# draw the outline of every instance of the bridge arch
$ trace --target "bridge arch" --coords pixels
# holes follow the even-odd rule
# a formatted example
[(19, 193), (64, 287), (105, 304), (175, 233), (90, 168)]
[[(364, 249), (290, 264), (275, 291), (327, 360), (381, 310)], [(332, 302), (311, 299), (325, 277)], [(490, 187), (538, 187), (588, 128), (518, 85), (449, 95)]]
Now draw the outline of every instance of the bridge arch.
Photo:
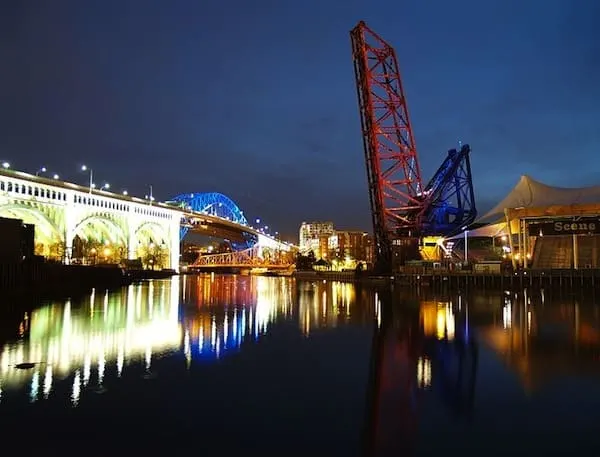
[(112, 218), (107, 214), (91, 214), (78, 221), (73, 230), (69, 235), (73, 237), (71, 241), (73, 250), (71, 255), (73, 259), (79, 259), (87, 263), (106, 262), (113, 263), (127, 257), (127, 234), (120, 223)]
[(141, 259), (143, 266), (147, 268), (165, 268), (170, 266), (169, 258), (170, 254), (171, 240), (167, 229), (159, 223), (153, 222), (144, 222), (135, 229), (131, 240), (134, 244), (133, 251), (135, 258)]
[(23, 204), (9, 204), (0, 206), (0, 217), (19, 219), (28, 224), (33, 224), (35, 232), (35, 254), (51, 258), (61, 258), (64, 247), (63, 238), (63, 230), (44, 212), (35, 206)]
[(171, 201), (177, 203), (184, 208), (198, 212), (227, 219), (241, 225), (248, 225), (248, 221), (245, 217), (243, 212), (235, 202), (224, 194), (213, 192), (207, 193), (188, 193), (175, 196)]

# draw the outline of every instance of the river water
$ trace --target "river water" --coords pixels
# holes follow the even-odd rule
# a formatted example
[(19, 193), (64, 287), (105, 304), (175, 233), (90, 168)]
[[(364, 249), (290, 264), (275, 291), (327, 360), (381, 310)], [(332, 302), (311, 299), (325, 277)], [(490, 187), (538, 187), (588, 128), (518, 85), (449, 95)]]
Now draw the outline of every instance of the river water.
[[(80, 299), (39, 303), (13, 321), (4, 318), (0, 354), (0, 426), (5, 448), (20, 449), (21, 454), (105, 456), (129, 452), (156, 456), (189, 449), (204, 455), (305, 455), (320, 456), (437, 455), (459, 451), (463, 455), (563, 455), (567, 452), (600, 456), (600, 306), (594, 296), (529, 293), (410, 294), (401, 290), (374, 289), (335, 282), (300, 282), (287, 278), (206, 274), (136, 284), (115, 292), (94, 291)], [(21, 363), (34, 363), (29, 369), (18, 368)]]

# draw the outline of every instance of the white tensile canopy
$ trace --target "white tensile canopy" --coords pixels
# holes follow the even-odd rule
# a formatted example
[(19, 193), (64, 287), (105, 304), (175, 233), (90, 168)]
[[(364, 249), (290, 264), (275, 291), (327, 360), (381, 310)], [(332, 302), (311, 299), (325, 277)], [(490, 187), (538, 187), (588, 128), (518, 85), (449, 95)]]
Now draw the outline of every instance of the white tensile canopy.
[[(524, 174), (513, 189), (493, 208), (477, 220), (478, 223), (489, 223), (491, 224), (469, 231), (469, 237), (494, 237), (507, 235), (506, 224), (504, 212), (505, 208), (521, 208), (544, 207), (559, 205), (566, 205), (600, 203), (600, 186), (596, 186), (580, 188), (566, 188), (550, 186), (536, 180)], [(449, 239), (460, 238), (463, 234), (459, 234)]]

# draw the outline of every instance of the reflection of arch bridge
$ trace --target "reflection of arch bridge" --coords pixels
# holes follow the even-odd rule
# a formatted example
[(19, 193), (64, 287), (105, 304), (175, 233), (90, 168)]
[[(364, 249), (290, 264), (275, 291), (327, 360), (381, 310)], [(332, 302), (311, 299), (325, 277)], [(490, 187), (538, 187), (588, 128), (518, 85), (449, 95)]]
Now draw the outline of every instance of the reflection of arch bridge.
[(60, 258), (69, 263), (80, 259), (89, 260), (92, 252), (95, 260), (103, 260), (151, 258), (150, 263), (160, 257), (160, 266), (178, 269), (180, 252), (180, 239), (189, 231), (230, 240), (233, 248), (262, 258), (265, 251), (289, 252), (292, 246), (274, 239), (249, 226), (241, 211), (234, 202), (225, 196), (217, 193), (180, 195), (169, 203), (159, 203), (134, 197), (124, 196), (71, 183), (44, 178), (13, 170), (0, 170), (0, 217), (20, 219), (27, 223), (35, 225), (36, 253), (47, 257)]

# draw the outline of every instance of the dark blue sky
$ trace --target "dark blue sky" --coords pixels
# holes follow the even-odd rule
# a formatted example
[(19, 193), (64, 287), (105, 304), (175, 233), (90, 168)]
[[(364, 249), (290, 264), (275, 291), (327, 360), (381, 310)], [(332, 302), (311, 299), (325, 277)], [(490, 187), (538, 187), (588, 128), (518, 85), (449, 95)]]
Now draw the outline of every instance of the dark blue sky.
[(397, 49), (425, 181), (431, 176), (448, 150), (460, 140), (471, 144), (476, 193), (482, 211), (498, 200), (526, 173), (554, 185), (574, 186), (600, 183), (600, 0), (430, 0), (424, 1), (288, 0), (71, 0), (33, 1), (5, 0), (0, 7), (0, 160), (9, 160), (16, 168), (34, 171), (43, 164), (71, 180), (86, 181), (77, 171), (82, 162), (93, 167), (97, 178), (139, 195), (147, 193), (147, 184), (153, 184), (155, 196), (164, 200), (177, 193), (195, 191), (220, 191), (235, 199), (250, 217), (258, 216), (281, 231), (295, 233), (302, 220), (329, 219), (346, 228), (370, 228), (367, 189), (348, 31), (362, 18)]

